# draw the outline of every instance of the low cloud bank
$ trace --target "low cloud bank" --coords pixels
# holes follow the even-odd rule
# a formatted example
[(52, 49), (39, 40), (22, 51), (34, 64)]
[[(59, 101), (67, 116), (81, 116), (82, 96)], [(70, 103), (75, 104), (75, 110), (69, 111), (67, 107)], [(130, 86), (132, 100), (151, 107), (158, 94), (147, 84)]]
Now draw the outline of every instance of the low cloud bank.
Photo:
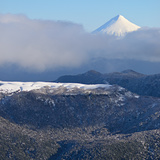
[(36, 71), (34, 72), (44, 71), (48, 69), (52, 69), (55, 70), (62, 67), (67, 68), (77, 68), (82, 66), (88, 63), (93, 59), (99, 59), (97, 58), (106, 59), (135, 60), (151, 62), (160, 62), (160, 28), (143, 28), (135, 32), (130, 33), (123, 38), (119, 39), (115, 37), (106, 35), (97, 34), (97, 35), (85, 32), (85, 31), (81, 25), (70, 22), (37, 20), (32, 20), (23, 15), (1, 14), (0, 17), (0, 66), (3, 66), (5, 64), (14, 64), (19, 66), (25, 70)]

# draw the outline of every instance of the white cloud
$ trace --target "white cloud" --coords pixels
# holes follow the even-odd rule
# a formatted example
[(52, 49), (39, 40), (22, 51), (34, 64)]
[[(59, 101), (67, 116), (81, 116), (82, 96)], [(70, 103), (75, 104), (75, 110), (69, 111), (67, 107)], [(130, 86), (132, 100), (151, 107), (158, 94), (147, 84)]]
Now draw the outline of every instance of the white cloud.
[(25, 69), (37, 71), (44, 71), (47, 69), (56, 69), (62, 67), (70, 67), (68, 68), (80, 67), (94, 58), (119, 59), (130, 59), (139, 60), (153, 62), (160, 62), (160, 28), (154, 28), (142, 29), (136, 32), (129, 33), (126, 37), (118, 40), (114, 37), (103, 35), (95, 35), (88, 33), (86, 33), (81, 25), (75, 24), (70, 22), (54, 21), (36, 20), (32, 20), (23, 15), (18, 15), (6, 14), (4, 15), (0, 15), (0, 65), (7, 63), (15, 64)]

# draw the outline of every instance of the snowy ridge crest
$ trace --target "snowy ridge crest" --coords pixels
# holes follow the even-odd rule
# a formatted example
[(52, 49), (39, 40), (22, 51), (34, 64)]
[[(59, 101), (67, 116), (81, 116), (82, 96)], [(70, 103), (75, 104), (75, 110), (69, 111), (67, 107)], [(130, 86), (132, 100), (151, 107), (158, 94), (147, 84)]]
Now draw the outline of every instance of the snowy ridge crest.
[(14, 82), (0, 81), (0, 93), (6, 93), (8, 94), (16, 92), (27, 91), (35, 90), (45, 88), (53, 88), (51, 89), (66, 88), (67, 90), (71, 90), (75, 88), (80, 89), (87, 90), (91, 90), (99, 88), (103, 88), (108, 89), (112, 86), (108, 84), (104, 84), (88, 85), (76, 83), (60, 83), (44, 82)]
[(16, 93), (24, 91), (32, 91), (35, 93), (45, 94), (60, 95), (88, 95), (92, 94), (97, 95), (110, 95), (114, 94), (115, 97), (116, 95), (116, 101), (118, 104), (121, 100), (122, 103), (127, 97), (130, 98), (139, 98), (139, 96), (126, 90), (126, 89), (116, 85), (102, 84), (95, 84), (89, 85), (77, 83), (62, 83), (42, 82), (8, 82), (0, 81), (0, 93), (7, 95), (5, 96), (10, 96)]

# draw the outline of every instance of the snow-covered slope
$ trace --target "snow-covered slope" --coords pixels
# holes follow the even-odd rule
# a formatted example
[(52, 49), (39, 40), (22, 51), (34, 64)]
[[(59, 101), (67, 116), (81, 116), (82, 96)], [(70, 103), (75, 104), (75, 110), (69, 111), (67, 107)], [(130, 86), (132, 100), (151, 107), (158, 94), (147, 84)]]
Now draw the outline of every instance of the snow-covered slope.
[(126, 33), (138, 30), (140, 27), (132, 23), (125, 18), (121, 15), (119, 15), (113, 18), (103, 25), (94, 31), (93, 32), (93, 33), (97, 33), (99, 32), (111, 35), (119, 36), (123, 36), (127, 34)]
[(60, 83), (44, 82), (14, 82), (0, 81), (0, 93), (9, 93), (25, 91), (29, 91), (37, 89), (40, 89), (44, 87), (49, 87), (53, 89), (56, 89), (60, 87), (68, 88), (66, 89), (71, 90), (75, 88), (80, 89), (90, 89), (103, 88), (107, 88), (107, 89), (111, 87), (111, 85), (105, 84), (88, 85), (76, 83)]

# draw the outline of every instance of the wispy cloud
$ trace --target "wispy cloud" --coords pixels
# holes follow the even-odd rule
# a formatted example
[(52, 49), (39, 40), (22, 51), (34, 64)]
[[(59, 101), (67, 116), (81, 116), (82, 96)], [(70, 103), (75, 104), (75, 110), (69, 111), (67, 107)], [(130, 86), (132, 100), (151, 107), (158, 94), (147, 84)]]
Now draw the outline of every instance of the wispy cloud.
[(92, 59), (100, 58), (111, 59), (139, 60), (153, 62), (160, 62), (160, 28), (149, 28), (141, 29), (135, 32), (130, 33), (122, 39), (118, 39), (114, 37), (105, 35), (96, 35), (89, 33), (85, 32), (81, 25), (70, 22), (54, 21), (36, 20), (32, 20), (23, 15), (18, 15), (6, 14), (4, 15), (0, 15), (0, 65), (7, 63), (15, 64), (25, 69), (37, 71), (43, 71), (47, 69), (54, 69), (62, 67), (80, 67), (84, 64), (88, 62)]

